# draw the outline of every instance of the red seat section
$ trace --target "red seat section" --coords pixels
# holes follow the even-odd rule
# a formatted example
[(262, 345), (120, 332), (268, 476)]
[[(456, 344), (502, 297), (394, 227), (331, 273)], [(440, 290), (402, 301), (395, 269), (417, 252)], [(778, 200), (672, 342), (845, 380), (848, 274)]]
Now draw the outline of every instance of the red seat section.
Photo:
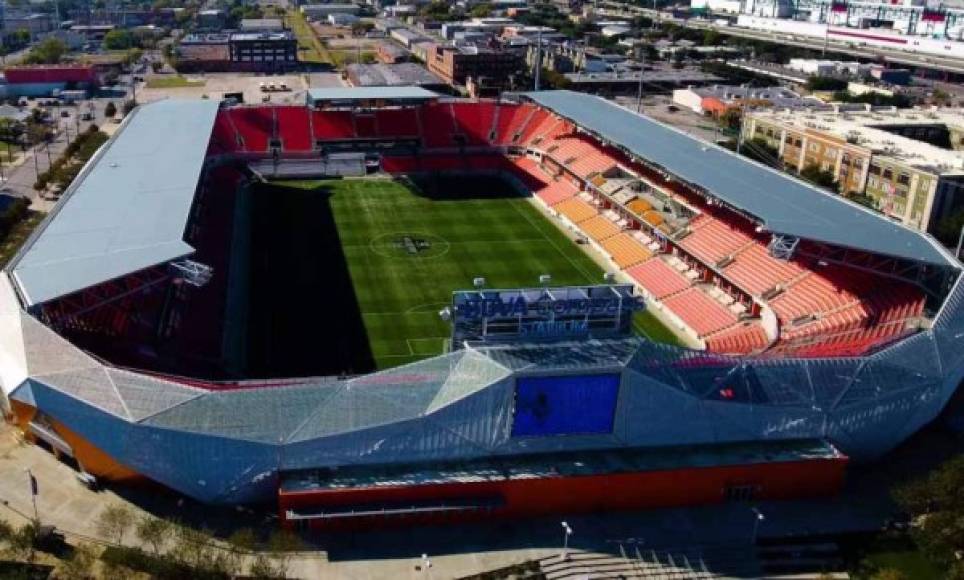
[(315, 140), (339, 140), (354, 138), (354, 130), (350, 112), (344, 111), (314, 111), (311, 116), (312, 126), (312, 133)]
[(423, 106), (422, 111), (423, 140), (426, 147), (452, 147), (456, 145), (453, 135), (456, 130), (451, 104), (446, 103), (434, 103)]
[(663, 304), (693, 330), (699, 337), (703, 337), (731, 326), (737, 323), (737, 317), (725, 307), (698, 288), (693, 287), (687, 289), (664, 300)]
[(758, 352), (767, 347), (768, 343), (768, 338), (762, 326), (758, 323), (748, 322), (717, 333), (705, 339), (707, 350), (718, 353), (738, 355)]
[(807, 270), (802, 266), (794, 261), (779, 260), (771, 256), (766, 248), (759, 244), (754, 244), (744, 249), (729, 265), (724, 268), (724, 272), (727, 277), (741, 288), (753, 295), (758, 296), (780, 285), (784, 286), (807, 274)]
[(216, 116), (209, 147), (209, 154), (231, 152), (239, 150), (241, 147), (238, 134), (226, 110), (221, 110)]
[(488, 145), (490, 141), (490, 135), (493, 131), (496, 106), (493, 102), (480, 101), (472, 103), (452, 103), (452, 109), (459, 133), (464, 136), (466, 145)]
[(310, 129), (310, 121), (307, 107), (301, 106), (281, 106), (275, 108), (278, 127), (278, 132), (284, 151), (312, 151), (312, 139)]
[(274, 134), (274, 117), (272, 107), (237, 107), (229, 110), (230, 119), (237, 131), (243, 144), (243, 150), (249, 152), (268, 153), (270, 140)]
[(378, 134), (383, 137), (417, 137), (419, 134), (419, 129), (417, 113), (415, 109), (385, 109), (375, 111), (376, 120), (378, 129)]
[(518, 105), (512, 104), (500, 104), (499, 106), (495, 132), (495, 138), (494, 143), (501, 145), (512, 145), (518, 142), (514, 138), (522, 132), (527, 122), (537, 109), (537, 108), (529, 104)]
[(378, 136), (375, 115), (367, 113), (363, 114), (359, 113), (354, 115), (355, 136), (359, 138), (374, 138)]
[(418, 161), (415, 157), (409, 156), (384, 156), (381, 160), (381, 164), (382, 170), (388, 173), (402, 173), (414, 171), (418, 168)]
[(650, 295), (657, 299), (663, 298), (684, 290), (691, 286), (690, 281), (671, 267), (658, 257), (655, 257), (626, 270), (627, 274), (647, 290)]
[(712, 265), (731, 254), (753, 242), (752, 238), (728, 224), (709, 215), (702, 215), (696, 224), (692, 226), (692, 232), (681, 241), (680, 245), (688, 252), (705, 263)]

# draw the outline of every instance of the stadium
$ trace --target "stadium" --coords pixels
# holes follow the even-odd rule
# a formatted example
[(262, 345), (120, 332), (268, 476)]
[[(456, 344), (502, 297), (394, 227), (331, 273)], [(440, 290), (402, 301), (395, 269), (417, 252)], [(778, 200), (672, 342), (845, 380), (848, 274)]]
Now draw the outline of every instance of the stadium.
[(170, 100), (141, 106), (126, 118), (3, 272), (0, 282), (0, 382), (5, 410), (28, 439), (74, 461), (82, 472), (119, 484), (158, 484), (206, 504), (276, 504), (284, 522), (304, 527), (345, 527), (588, 511), (831, 494), (840, 488), (848, 460), (874, 460), (938, 416), (964, 375), (964, 297), (958, 260), (934, 241), (841, 198), (595, 97), (566, 91), (520, 93), (495, 101), (453, 100), (414, 88), (310, 89), (305, 105), (274, 106)]

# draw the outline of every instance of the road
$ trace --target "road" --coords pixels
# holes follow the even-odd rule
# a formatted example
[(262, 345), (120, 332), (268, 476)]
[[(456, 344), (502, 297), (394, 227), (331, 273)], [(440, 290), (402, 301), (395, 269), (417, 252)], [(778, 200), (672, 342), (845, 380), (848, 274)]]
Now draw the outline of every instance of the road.
[[(49, 107), (57, 127), (56, 139), (48, 145), (43, 145), (28, 149), (22, 162), (13, 168), (4, 168), (4, 188), (31, 200), (31, 208), (41, 211), (49, 211), (55, 203), (53, 200), (42, 199), (33, 187), (39, 173), (44, 171), (63, 154), (69, 140), (73, 141), (79, 131), (86, 131), (91, 124), (103, 125), (108, 122), (104, 119), (103, 111), (108, 99), (95, 99), (76, 106)], [(89, 102), (94, 104), (94, 121), (79, 121), (78, 113), (89, 111)], [(66, 118), (61, 117), (61, 110), (67, 110), (70, 116)], [(114, 104), (120, 107), (119, 101)]]
[[(964, 75), (964, 61), (945, 57), (916, 55), (900, 51), (877, 47), (872, 49), (854, 47), (848, 44), (830, 40), (826, 45), (827, 50), (875, 60), (880, 60), (897, 65), (917, 67), (923, 69)], [(815, 50), (822, 51), (825, 44), (824, 40), (786, 34), (780, 34), (731, 26), (721, 26), (710, 20), (673, 18), (660, 13), (659, 20), (666, 22), (671, 22), (678, 25), (699, 30), (715, 30), (721, 34), (754, 39)], [(654, 10), (612, 1), (599, 2), (599, 14), (606, 16), (633, 16), (638, 15), (652, 17)]]

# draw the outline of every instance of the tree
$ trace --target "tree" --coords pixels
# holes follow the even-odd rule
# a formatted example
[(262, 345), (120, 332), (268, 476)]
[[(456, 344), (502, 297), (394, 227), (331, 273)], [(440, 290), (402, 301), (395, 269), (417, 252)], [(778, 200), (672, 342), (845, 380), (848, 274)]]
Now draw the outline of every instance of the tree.
[(68, 51), (67, 45), (61, 40), (56, 38), (48, 37), (34, 46), (25, 58), (26, 62), (32, 64), (56, 64), (60, 63), (63, 57)]
[(131, 66), (137, 63), (141, 59), (143, 55), (143, 51), (139, 48), (132, 48), (127, 51), (124, 57), (123, 62), (126, 66)]
[(374, 28), (374, 24), (370, 22), (364, 21), (357, 21), (351, 24), (351, 29), (352, 35), (358, 37), (363, 36), (367, 33)]
[(870, 580), (909, 580), (906, 574), (897, 569), (891, 568), (883, 568), (873, 573)]
[(104, 48), (110, 50), (124, 50), (136, 47), (136, 40), (133, 34), (128, 29), (115, 29), (106, 33), (104, 37), (103, 44)]
[(449, 4), (440, 0), (434, 0), (424, 5), (419, 11), (419, 15), (425, 18), (436, 21), (447, 21), (452, 20), (457, 17), (451, 13)]
[(964, 208), (962, 208), (944, 218), (938, 223), (936, 230), (937, 237), (946, 245), (956, 247), (961, 232), (964, 227)]
[(837, 91), (846, 90), (848, 86), (847, 81), (835, 78), (815, 76), (812, 76), (808, 78), (806, 85), (807, 89), (811, 91)]
[(133, 524), (133, 513), (127, 506), (114, 504), (109, 506), (101, 512), (97, 520), (96, 525), (98, 533), (117, 544), (122, 544), (124, 537)]
[(551, 70), (543, 68), (542, 71), (541, 78), (554, 89), (565, 89), (570, 85), (570, 81), (564, 74)]
[(485, 3), (481, 3), (471, 8), (471, 16), (478, 18), (482, 18), (489, 17), (492, 12), (492, 8), (491, 4)]
[(173, 524), (167, 520), (146, 515), (138, 521), (135, 529), (135, 533), (138, 539), (150, 546), (155, 556), (160, 554), (162, 548), (173, 532)]
[(4, 522), (0, 529), (0, 545), (5, 546), (4, 553), (9, 554), (12, 558), (20, 560), (32, 560), (35, 552), (36, 526), (32, 523), (28, 523), (21, 527), (16, 529)]
[(963, 455), (949, 460), (925, 477), (897, 487), (893, 492), (894, 498), (912, 518), (912, 534), (916, 543), (926, 555), (946, 569), (946, 579), (964, 580), (964, 503), (964, 459)]
[(800, 176), (811, 183), (820, 187), (829, 188), (833, 188), (836, 183), (836, 179), (834, 175), (831, 171), (825, 171), (814, 165), (809, 165), (800, 171)]
[(778, 149), (770, 145), (765, 139), (759, 137), (755, 137), (742, 143), (741, 152), (744, 156), (770, 166), (781, 166), (782, 163)]
[(269, 535), (268, 542), (268, 549), (274, 562), (275, 571), (279, 573), (278, 576), (285, 577), (286, 575), (292, 552), (304, 549), (304, 544), (298, 536), (287, 530), (275, 530)]
[(96, 554), (93, 548), (86, 544), (80, 544), (73, 548), (72, 552), (68, 558), (60, 561), (57, 567), (55, 576), (59, 580), (88, 580), (94, 578), (93, 568), (97, 559)]
[(105, 118), (111, 118), (115, 116), (117, 112), (117, 106), (111, 101), (106, 104), (104, 111)]
[(254, 531), (250, 528), (240, 528), (232, 533), (227, 539), (227, 541), (231, 546), (237, 550), (245, 552), (253, 552), (257, 544), (257, 537)]
[(732, 107), (726, 109), (723, 113), (719, 115), (718, 120), (721, 126), (730, 129), (739, 129), (742, 121), (742, 113), (740, 109)]
[(272, 580), (286, 577), (286, 569), (279, 566), (275, 561), (263, 554), (257, 554), (249, 568), (249, 577), (259, 580)]
[(0, 141), (7, 143), (15, 143), (19, 141), (25, 130), (23, 123), (12, 119), (0, 119)]

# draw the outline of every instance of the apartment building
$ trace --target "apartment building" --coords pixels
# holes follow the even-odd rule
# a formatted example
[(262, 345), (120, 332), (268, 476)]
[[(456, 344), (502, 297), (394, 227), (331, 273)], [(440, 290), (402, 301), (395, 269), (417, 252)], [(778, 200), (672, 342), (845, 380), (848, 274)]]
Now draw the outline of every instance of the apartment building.
[(436, 45), (428, 54), (427, 62), (429, 70), (450, 84), (463, 85), (470, 76), (477, 80), (484, 78), (491, 83), (505, 83), (509, 77), (521, 70), (521, 58), (513, 52), (503, 51), (476, 46), (456, 46)]
[(785, 168), (797, 172), (811, 166), (832, 173), (842, 195), (864, 195), (878, 211), (911, 228), (933, 232), (942, 219), (959, 210), (964, 203), (964, 112), (956, 109), (911, 110), (881, 109), (843, 110), (838, 107), (830, 111), (755, 111), (748, 113), (743, 126), (743, 139), (761, 138), (778, 151)]

